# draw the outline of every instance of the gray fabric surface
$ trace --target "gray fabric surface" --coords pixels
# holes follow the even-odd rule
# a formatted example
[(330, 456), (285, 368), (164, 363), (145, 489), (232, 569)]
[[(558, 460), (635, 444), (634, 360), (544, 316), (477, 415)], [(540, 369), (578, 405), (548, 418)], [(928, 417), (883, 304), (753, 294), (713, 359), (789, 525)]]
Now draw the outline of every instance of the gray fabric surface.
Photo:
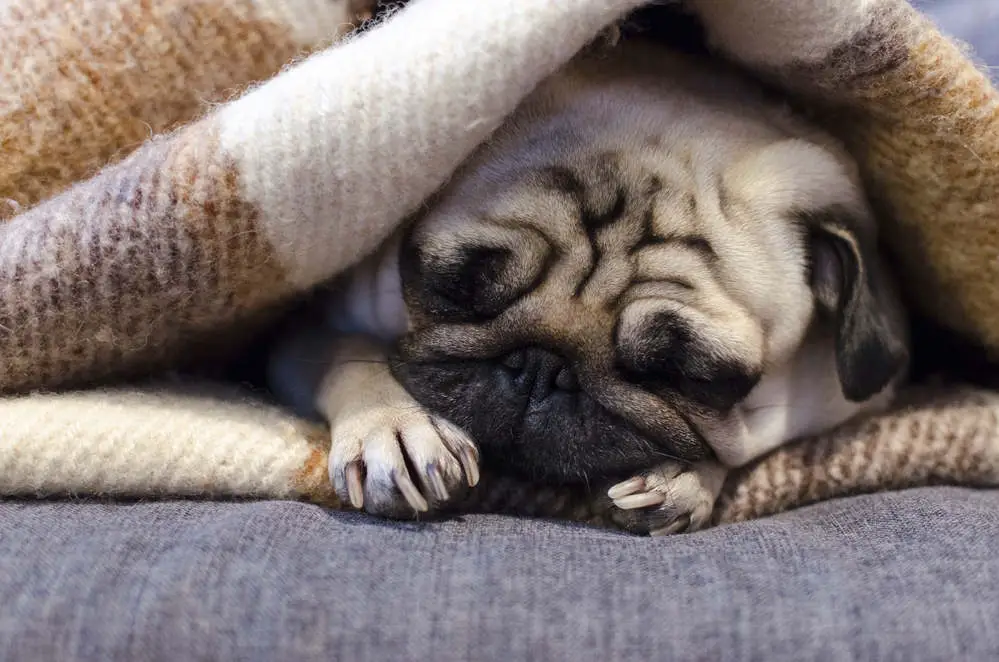
[[(0, 660), (227, 660), (310, 661), (422, 660), (436, 662), (479, 660), (768, 660), (999, 660), (999, 493), (937, 488), (835, 501), (774, 518), (672, 539), (643, 539), (558, 523), (484, 517), (431, 525), (394, 525), (291, 503), (224, 504), (189, 502), (122, 505), (0, 502)], [(968, 41), (984, 63), (999, 66), (999, 3), (994, 0), (925, 0), (919, 3), (948, 32)]]
[(188, 502), (154, 504), (0, 503), (0, 660), (434, 660), (768, 660), (999, 660), (999, 493), (935, 488), (831, 502), (782, 516), (671, 539), (646, 539), (564, 524), (491, 517), (422, 525), (393, 525), (295, 503), (220, 504)]

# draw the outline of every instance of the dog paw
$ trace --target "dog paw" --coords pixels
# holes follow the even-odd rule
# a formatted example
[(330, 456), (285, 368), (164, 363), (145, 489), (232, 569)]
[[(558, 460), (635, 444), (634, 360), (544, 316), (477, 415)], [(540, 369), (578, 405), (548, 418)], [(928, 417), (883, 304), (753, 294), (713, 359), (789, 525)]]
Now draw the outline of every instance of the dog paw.
[(717, 463), (707, 462), (692, 465), (678, 462), (667, 462), (652, 470), (615, 485), (608, 490), (607, 495), (616, 507), (611, 516), (619, 526), (634, 533), (647, 533), (651, 535), (666, 535), (696, 531), (709, 523), (713, 509), (725, 479), (726, 469)]
[(374, 515), (397, 518), (404, 518), (431, 511), (477, 484), (479, 478), (478, 449), (464, 431), (444, 419), (431, 415), (418, 406), (380, 406), (363, 410), (332, 425), (329, 471), (332, 484), (341, 501)]

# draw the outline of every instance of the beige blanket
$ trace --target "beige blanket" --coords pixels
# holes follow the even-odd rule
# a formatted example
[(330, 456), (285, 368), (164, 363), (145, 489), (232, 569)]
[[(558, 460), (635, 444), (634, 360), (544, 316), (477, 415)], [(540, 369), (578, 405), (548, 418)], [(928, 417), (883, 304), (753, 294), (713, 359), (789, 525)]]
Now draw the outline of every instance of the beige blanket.
[[(0, 6), (0, 348), (0, 473), (0, 493), (10, 495), (242, 496), (307, 499), (335, 505), (325, 478), (325, 432), (234, 388), (178, 381), (127, 387), (128, 377), (217, 359), (245, 348), (241, 341), (301, 293), (358, 262), (430, 195), (532, 88), (606, 28), (643, 3), (636, 0), (417, 0), (375, 27), (338, 42), (373, 9), (373, 2), (325, 0), (10, 0)], [(999, 94), (965, 54), (903, 0), (692, 0), (688, 6), (704, 23), (712, 47), (787, 91), (844, 139), (861, 163), (915, 307), (936, 321), (993, 351), (999, 346)], [(719, 521), (743, 519), (842, 494), (938, 482), (994, 486), (999, 480), (999, 395), (952, 386), (913, 390), (898, 411), (780, 451), (732, 479), (716, 514)], [(464, 507), (609, 520), (604, 501), (495, 479)]]

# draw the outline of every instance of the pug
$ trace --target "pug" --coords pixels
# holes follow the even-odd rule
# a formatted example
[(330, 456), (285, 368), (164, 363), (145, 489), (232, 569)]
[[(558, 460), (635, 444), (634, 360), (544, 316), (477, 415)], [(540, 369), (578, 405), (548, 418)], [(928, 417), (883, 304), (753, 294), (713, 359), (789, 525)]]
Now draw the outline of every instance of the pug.
[(584, 53), (538, 88), (398, 235), (318, 299), (313, 322), (297, 321), (270, 358), (269, 380), (278, 398), (304, 415), (317, 415), (331, 424), (330, 478), (342, 500), (376, 515), (399, 517), (436, 510), (479, 482), (479, 465), (541, 483), (601, 485), (633, 529), (663, 534), (697, 530), (706, 524), (727, 472), (797, 438), (822, 432), (855, 417), (885, 408), (908, 371), (908, 324), (894, 284), (879, 257), (875, 223), (855, 165), (841, 146), (733, 70), (632, 39), (608, 49)]

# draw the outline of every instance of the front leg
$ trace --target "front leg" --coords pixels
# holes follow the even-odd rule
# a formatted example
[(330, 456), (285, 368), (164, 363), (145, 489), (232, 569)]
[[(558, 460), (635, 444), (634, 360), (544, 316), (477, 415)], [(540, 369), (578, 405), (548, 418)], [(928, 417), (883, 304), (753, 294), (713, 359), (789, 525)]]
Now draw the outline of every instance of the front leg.
[(444, 419), (427, 412), (398, 382), (390, 372), (387, 355), (381, 346), (365, 338), (354, 336), (339, 339), (335, 356), (320, 386), (316, 405), (331, 424), (330, 478), (340, 499), (370, 513), (390, 517), (400, 517), (428, 511), (452, 499), (478, 483), (478, 449), (465, 432)]
[(429, 511), (454, 498), (479, 481), (477, 447), (460, 428), (424, 410), (390, 373), (385, 346), (364, 336), (337, 336), (319, 327), (300, 329), (276, 351), (271, 364), (271, 382), (284, 400), (302, 413), (317, 412), (330, 424), (331, 436), (329, 475), (340, 501), (378, 516), (401, 518)]
[(694, 464), (671, 462), (661, 464), (651, 470), (616, 485), (608, 490), (607, 495), (619, 510), (613, 514), (615, 522), (625, 530), (635, 533), (647, 533), (654, 536), (696, 531), (709, 523), (714, 506), (723, 486), (728, 470), (716, 461), (707, 461)]

